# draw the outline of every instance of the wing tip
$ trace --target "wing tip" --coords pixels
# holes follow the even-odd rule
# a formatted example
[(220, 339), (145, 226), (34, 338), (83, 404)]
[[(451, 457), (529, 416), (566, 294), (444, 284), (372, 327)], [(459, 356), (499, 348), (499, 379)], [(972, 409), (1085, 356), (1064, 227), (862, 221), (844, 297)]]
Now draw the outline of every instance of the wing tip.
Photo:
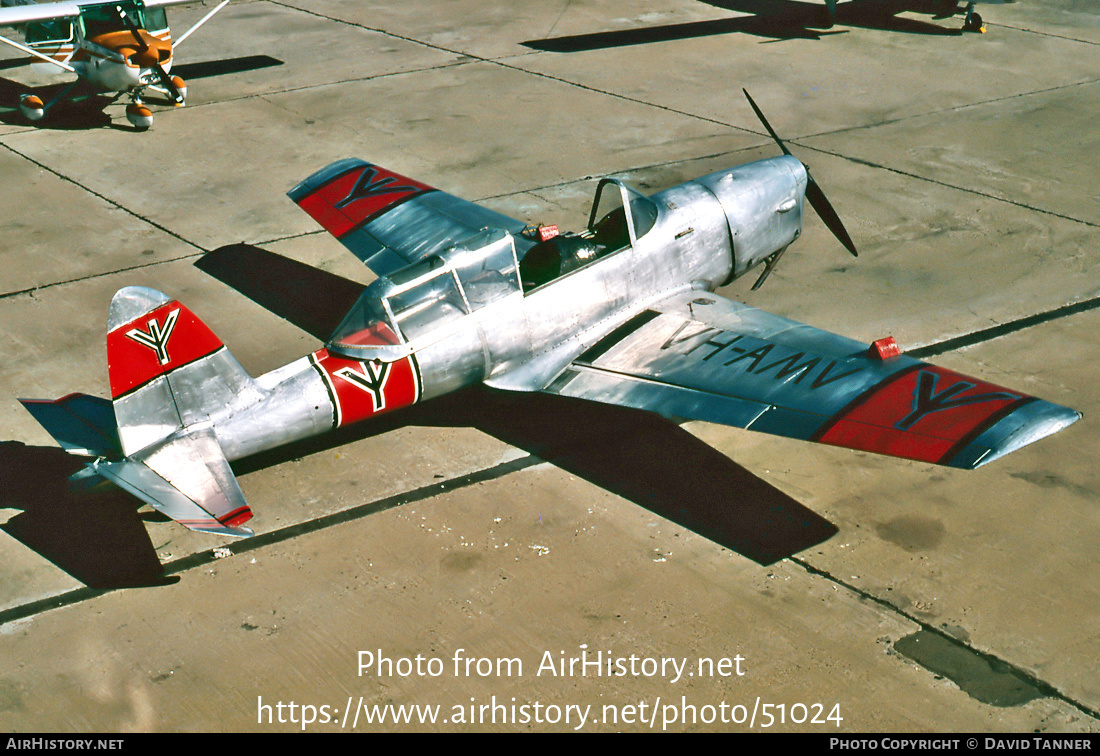
[(324, 185), (353, 169), (370, 165), (364, 160), (357, 158), (346, 158), (334, 162), (316, 171), (301, 181), (287, 192), (287, 196), (297, 204), (303, 199)]
[[(1021, 418), (1014, 427), (1008, 428), (1001, 438), (994, 437), (990, 439), (993, 443), (989, 446), (969, 464), (964, 463), (956, 466), (976, 469), (1066, 428), (1083, 418), (1083, 413), (1073, 409), (1040, 400), (1034, 403), (1029, 417)], [(1003, 419), (1002, 422), (1012, 422), (1012, 415)], [(997, 424), (988, 430), (993, 433), (997, 433)]]

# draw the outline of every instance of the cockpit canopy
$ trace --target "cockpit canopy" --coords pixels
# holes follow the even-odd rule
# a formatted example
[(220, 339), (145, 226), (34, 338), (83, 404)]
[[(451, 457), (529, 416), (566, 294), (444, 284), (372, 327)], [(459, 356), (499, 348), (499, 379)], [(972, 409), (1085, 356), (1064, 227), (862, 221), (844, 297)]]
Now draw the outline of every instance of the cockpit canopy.
[(503, 229), (486, 229), (437, 254), (430, 255), (375, 282), (366, 289), (332, 336), (327, 347), (334, 352), (358, 359), (396, 360), (417, 348), (443, 338), (459, 320), (509, 296), (531, 291), (605, 256), (633, 246), (657, 223), (658, 211), (655, 202), (615, 179), (603, 179), (598, 185), (587, 229), (580, 234), (561, 234), (529, 247), (520, 266), (514, 237)]
[[(655, 225), (658, 214), (656, 203), (615, 179), (602, 179), (597, 188), (587, 229), (580, 234), (566, 233), (541, 241), (525, 253), (521, 261), (520, 273), (525, 293), (532, 291), (567, 274), (584, 267), (601, 258), (633, 245)], [(615, 187), (612, 191), (603, 191), (609, 186)]]
[(166, 30), (168, 26), (164, 8), (146, 8), (143, 2), (127, 1), (81, 6), (79, 20), (82, 25), (85, 38), (91, 38), (112, 32), (128, 30), (128, 25), (120, 18), (120, 10), (125, 13), (131, 23), (140, 29), (155, 31)]
[(329, 347), (338, 353), (362, 359), (395, 359), (407, 353), (412, 345), (426, 344), (447, 333), (447, 326), (463, 317), (521, 291), (514, 239), (508, 232), (500, 229), (486, 229), (437, 255), (432, 255), (373, 283), (364, 292), (330, 339)]
[[(656, 222), (658, 214), (657, 206), (650, 198), (643, 195), (617, 179), (605, 178), (598, 185), (593, 203), (588, 226), (591, 234), (598, 239), (602, 239), (612, 251), (628, 244), (633, 244), (651, 230)], [(608, 186), (615, 186), (617, 190), (604, 194)], [(607, 210), (617, 204), (616, 209)], [(601, 218), (600, 222), (595, 221), (597, 217)]]

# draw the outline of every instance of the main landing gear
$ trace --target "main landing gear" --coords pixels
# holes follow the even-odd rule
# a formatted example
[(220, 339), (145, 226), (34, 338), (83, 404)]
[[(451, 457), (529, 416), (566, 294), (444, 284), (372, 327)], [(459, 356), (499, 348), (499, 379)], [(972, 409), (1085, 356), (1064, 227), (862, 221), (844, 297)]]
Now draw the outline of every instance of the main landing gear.
[(24, 118), (33, 122), (40, 121), (47, 115), (51, 108), (63, 99), (67, 97), (79, 81), (67, 87), (49, 102), (44, 104), (41, 98), (31, 93), (21, 94), (19, 102), (19, 109)]
[(968, 32), (984, 33), (986, 31), (981, 16), (974, 10), (976, 3), (971, 1), (967, 7), (966, 15), (963, 26), (963, 31)]

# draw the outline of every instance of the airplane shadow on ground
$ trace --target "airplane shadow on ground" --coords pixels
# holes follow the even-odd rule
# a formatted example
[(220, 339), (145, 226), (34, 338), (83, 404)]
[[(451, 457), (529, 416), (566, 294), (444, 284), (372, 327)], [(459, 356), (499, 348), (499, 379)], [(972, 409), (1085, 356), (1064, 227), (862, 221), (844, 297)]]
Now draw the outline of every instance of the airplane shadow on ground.
[[(115, 122), (105, 110), (123, 95), (114, 93), (101, 93), (83, 83), (74, 88), (67, 98), (53, 107), (44, 119), (33, 123), (24, 118), (18, 108), (21, 95), (32, 92), (48, 103), (69, 86), (71, 81), (32, 87), (0, 76), (0, 123), (24, 126), (32, 125), (39, 129), (60, 130), (88, 130), (96, 128), (111, 128), (127, 131), (136, 130), (126, 122)], [(180, 76), (186, 81), (216, 76), (241, 73), (280, 65), (284, 62), (263, 54), (173, 66), (171, 73)], [(148, 98), (149, 105), (169, 107), (171, 103), (162, 95), (153, 92)], [(0, 61), (0, 70), (26, 65), (27, 60)]]
[(98, 128), (127, 128), (113, 123), (111, 117), (105, 110), (118, 98), (114, 95), (98, 93), (82, 85), (75, 87), (69, 96), (73, 98), (60, 103), (51, 110), (45, 119), (35, 122), (28, 121), (18, 109), (21, 95), (32, 92), (48, 103), (69, 86), (71, 82), (66, 82), (30, 88), (19, 82), (0, 77), (0, 123), (18, 126), (33, 126), (38, 129), (57, 130), (88, 130)]
[(68, 476), (82, 468), (82, 462), (59, 448), (28, 446), (16, 441), (0, 442), (0, 507), (22, 510), (0, 528), (90, 588), (111, 588), (161, 585), (178, 581), (178, 577), (166, 577), (144, 525), (146, 520), (162, 518), (159, 514), (138, 514), (141, 502), (113, 486), (104, 486), (91, 491), (70, 491)]
[[(819, 40), (824, 37), (848, 32), (830, 24), (825, 4), (796, 0), (704, 0), (705, 4), (747, 15), (732, 18), (583, 34), (524, 41), (523, 46), (542, 51), (569, 53), (684, 39), (739, 33), (774, 40), (806, 39)], [(899, 16), (902, 12), (926, 13), (936, 18), (947, 18), (954, 14), (937, 10), (943, 4), (933, 0), (852, 0), (837, 6), (835, 26), (881, 30), (903, 33), (943, 36), (962, 35), (961, 30), (947, 28), (923, 21)]]

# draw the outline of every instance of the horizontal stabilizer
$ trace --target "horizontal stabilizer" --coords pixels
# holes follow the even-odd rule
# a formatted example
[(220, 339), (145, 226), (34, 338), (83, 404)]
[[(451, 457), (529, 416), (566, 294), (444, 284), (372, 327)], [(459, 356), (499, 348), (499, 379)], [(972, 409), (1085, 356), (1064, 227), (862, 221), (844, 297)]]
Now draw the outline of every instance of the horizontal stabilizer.
[(158, 511), (193, 530), (231, 536), (244, 537), (253, 535), (252, 529), (240, 527), (252, 517), (252, 513), (213, 432), (207, 429), (172, 439), (142, 452), (138, 457), (117, 462), (101, 462), (96, 467), (96, 471), (125, 490), (151, 505)]
[(67, 452), (78, 455), (117, 458), (122, 455), (112, 403), (105, 399), (84, 394), (75, 393), (55, 401), (23, 399), (19, 400), (27, 410), (62, 447)]

